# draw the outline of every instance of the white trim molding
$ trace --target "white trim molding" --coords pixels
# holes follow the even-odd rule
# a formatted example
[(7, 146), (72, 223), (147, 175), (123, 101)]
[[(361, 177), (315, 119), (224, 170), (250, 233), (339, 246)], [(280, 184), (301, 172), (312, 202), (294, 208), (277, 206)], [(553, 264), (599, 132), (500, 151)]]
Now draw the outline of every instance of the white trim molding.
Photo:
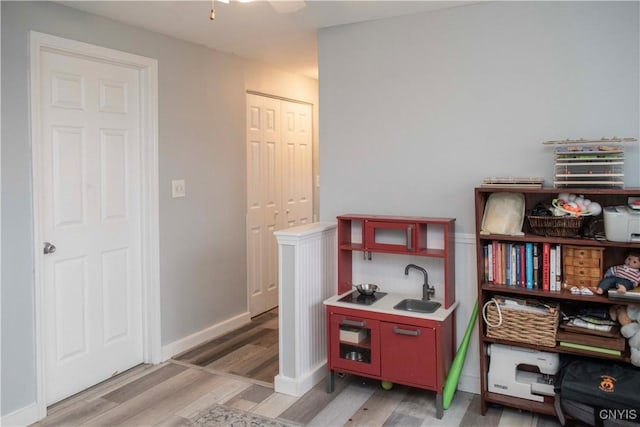
[(4, 427), (24, 426), (28, 426), (38, 419), (39, 409), (37, 403), (33, 403), (23, 408), (21, 408), (9, 414), (3, 415), (0, 419), (0, 425)]
[(28, 424), (46, 416), (45, 373), (45, 317), (42, 312), (44, 292), (43, 287), (41, 246), (40, 204), (39, 200), (41, 176), (39, 176), (41, 157), (39, 149), (41, 117), (39, 83), (41, 67), (40, 60), (41, 52), (48, 51), (85, 58), (137, 69), (140, 74), (141, 96), (141, 175), (142, 179), (141, 204), (141, 260), (143, 303), (143, 358), (145, 363), (158, 363), (162, 360), (161, 341), (159, 263), (158, 126), (158, 60), (33, 31), (30, 32), (30, 87), (31, 133), (33, 188), (34, 270), (36, 327), (36, 386), (35, 419), (29, 420)]

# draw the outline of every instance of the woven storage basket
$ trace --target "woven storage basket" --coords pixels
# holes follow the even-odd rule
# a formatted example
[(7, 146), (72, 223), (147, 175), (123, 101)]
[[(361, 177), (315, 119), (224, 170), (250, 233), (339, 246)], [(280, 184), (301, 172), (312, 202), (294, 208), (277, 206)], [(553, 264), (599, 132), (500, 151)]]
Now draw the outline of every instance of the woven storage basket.
[(557, 217), (555, 216), (538, 216), (528, 215), (527, 218), (532, 232), (537, 235), (557, 237), (572, 237), (579, 236), (584, 222), (584, 217), (564, 216)]
[(556, 333), (559, 321), (559, 307), (554, 307), (553, 313), (549, 312), (528, 311), (503, 305), (499, 305), (502, 318), (502, 323), (500, 323), (500, 317), (496, 303), (490, 303), (486, 306), (487, 334), (488, 337), (549, 347), (556, 347)]

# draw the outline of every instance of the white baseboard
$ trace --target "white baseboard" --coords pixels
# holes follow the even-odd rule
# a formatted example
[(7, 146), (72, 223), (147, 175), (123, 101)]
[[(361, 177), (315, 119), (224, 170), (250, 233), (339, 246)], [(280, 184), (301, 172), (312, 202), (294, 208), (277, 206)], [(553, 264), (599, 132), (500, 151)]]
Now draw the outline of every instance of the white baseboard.
[(250, 322), (251, 318), (249, 311), (228, 319), (220, 323), (214, 325), (162, 347), (162, 361), (165, 361), (176, 355), (210, 340), (214, 339), (224, 334), (242, 326)]
[(327, 376), (327, 364), (325, 362), (303, 376), (298, 378), (285, 377), (278, 374), (274, 380), (274, 389), (276, 392), (298, 397), (303, 395)]
[(3, 416), (0, 419), (0, 426), (5, 427), (21, 427), (30, 425), (38, 421), (42, 418), (38, 413), (38, 406), (35, 402), (27, 406), (11, 413)]
[(461, 391), (477, 394), (480, 394), (480, 379), (478, 376), (466, 375), (462, 374), (459, 380), (457, 389)]

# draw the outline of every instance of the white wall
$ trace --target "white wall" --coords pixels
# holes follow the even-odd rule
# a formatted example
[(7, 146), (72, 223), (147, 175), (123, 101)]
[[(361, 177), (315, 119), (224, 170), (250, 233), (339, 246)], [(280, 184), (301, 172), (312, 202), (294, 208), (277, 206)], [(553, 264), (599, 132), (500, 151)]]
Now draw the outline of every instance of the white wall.
[[(317, 81), (287, 73), (249, 61), (48, 2), (2, 2), (2, 181), (2, 261), (1, 412), (3, 416), (25, 408), (35, 401), (35, 345), (31, 173), (28, 91), (28, 33), (32, 30), (155, 58), (159, 66), (159, 151), (161, 314), (162, 346), (176, 348), (174, 343), (247, 313), (245, 237), (246, 185), (245, 142), (245, 91), (252, 90), (312, 102), (317, 112)], [(170, 181), (177, 178), (186, 179), (187, 198), (175, 199), (170, 198)]]
[[(457, 328), (458, 340), (462, 339), (476, 294), (474, 249), (473, 188), (488, 176), (543, 177), (552, 186), (553, 151), (542, 146), (543, 141), (569, 138), (640, 137), (640, 39), (638, 2), (491, 2), (436, 12), (323, 29), (319, 34), (319, 69), (321, 116), (320, 172), (322, 177), (320, 220), (327, 221), (342, 213), (361, 213), (456, 217), (457, 240), (456, 294), (461, 304)], [(640, 186), (640, 166), (637, 143), (628, 150), (627, 184)], [(477, 340), (469, 352), (463, 375), (477, 378)]]

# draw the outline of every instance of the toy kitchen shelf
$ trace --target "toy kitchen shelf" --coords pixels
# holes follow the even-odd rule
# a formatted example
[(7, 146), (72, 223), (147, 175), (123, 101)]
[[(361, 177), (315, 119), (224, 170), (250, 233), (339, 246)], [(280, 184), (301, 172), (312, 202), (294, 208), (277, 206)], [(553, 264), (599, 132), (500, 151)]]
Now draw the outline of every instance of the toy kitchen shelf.
[[(386, 253), (437, 258), (442, 259), (444, 274), (444, 307), (449, 308), (455, 301), (455, 295), (454, 240), (455, 218), (437, 218), (348, 214), (337, 217), (338, 250), (338, 293), (340, 294), (352, 289), (352, 269), (354, 252), (361, 252), (365, 258), (371, 259), (373, 253)], [(442, 236), (443, 244), (438, 247), (429, 247), (429, 233), (437, 234)]]
[[(525, 196), (525, 214), (540, 202), (548, 204), (562, 192), (570, 192), (600, 203), (602, 207), (626, 205), (629, 197), (640, 197), (640, 188), (619, 189), (615, 188), (567, 188), (479, 187), (474, 190), (475, 203), (476, 247), (478, 300), (480, 307), (497, 295), (530, 300), (544, 300), (560, 304), (560, 308), (579, 308), (587, 305), (607, 307), (621, 302), (612, 300), (604, 296), (573, 294), (568, 290), (549, 291), (540, 289), (528, 289), (524, 286), (509, 286), (502, 284), (495, 284), (485, 281), (484, 247), (491, 243), (543, 244), (547, 243), (569, 247), (577, 247), (602, 253), (602, 274), (609, 267), (623, 262), (627, 251), (632, 248), (640, 248), (640, 242), (613, 242), (604, 239), (603, 222), (595, 223), (596, 238), (580, 238), (543, 236), (532, 233), (525, 217), (523, 228), (524, 235), (480, 234), (486, 203), (490, 195), (498, 192), (519, 193)], [(561, 346), (549, 347), (522, 342), (496, 338), (487, 336), (488, 329), (480, 309), (478, 318), (481, 391), (481, 414), (486, 414), (488, 404), (497, 404), (549, 415), (556, 415), (552, 396), (544, 396), (543, 402), (488, 391), (488, 375), (491, 359), (487, 348), (492, 344), (500, 344), (525, 349), (576, 355), (622, 362), (630, 362), (628, 348), (619, 356), (593, 352)]]
[[(455, 351), (455, 312), (457, 305), (455, 298), (455, 258), (454, 243), (455, 219), (348, 214), (337, 217), (338, 255), (338, 294), (324, 302), (327, 311), (328, 391), (333, 392), (335, 371), (436, 391), (436, 417), (443, 417), (443, 388)], [(377, 253), (395, 254), (401, 256), (433, 257), (439, 259), (444, 272), (444, 284), (438, 299), (443, 305), (432, 313), (426, 314), (399, 310), (394, 307), (407, 296), (396, 293), (378, 293), (373, 302), (364, 302), (351, 294), (352, 284), (353, 259), (358, 255), (373, 261)]]

